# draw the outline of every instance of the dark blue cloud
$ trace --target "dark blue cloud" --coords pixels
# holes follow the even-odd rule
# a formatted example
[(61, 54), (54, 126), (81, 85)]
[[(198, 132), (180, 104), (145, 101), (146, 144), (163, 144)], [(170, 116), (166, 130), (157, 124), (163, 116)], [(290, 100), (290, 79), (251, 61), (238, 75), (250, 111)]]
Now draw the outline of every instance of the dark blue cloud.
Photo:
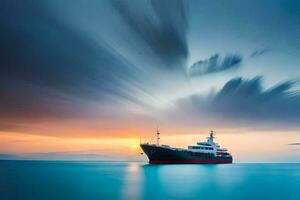
[[(1, 111), (0, 118), (10, 122), (2, 126), (11, 129), (12, 125), (19, 122), (14, 120), (52, 118), (72, 118), (93, 112), (93, 106), (98, 108), (105, 107), (105, 102), (129, 101), (136, 104), (143, 105), (142, 100), (138, 97), (138, 93), (146, 94), (150, 93), (148, 86), (153, 80), (154, 70), (174, 70), (183, 71), (188, 53), (186, 41), (187, 23), (184, 2), (175, 0), (171, 5), (166, 1), (125, 1), (44, 1), (18, 1), (2, 0), (0, 4), (0, 107)], [(106, 40), (108, 28), (115, 30), (110, 36), (113, 42), (121, 38), (127, 42), (125, 46), (121, 44), (116, 47), (114, 43)], [(99, 32), (92, 32), (88, 27), (96, 27)], [(111, 10), (104, 14), (98, 10)], [(60, 12), (62, 9), (69, 9), (69, 12)], [(80, 14), (75, 12), (75, 8), (80, 10)], [(137, 51), (139, 55), (129, 54)], [(86, 25), (80, 22), (87, 20)], [(103, 23), (109, 19), (110, 23)], [(146, 62), (141, 64), (140, 60)], [(125, 53), (121, 48), (126, 49)]]
[(71, 117), (82, 112), (88, 103), (78, 99), (94, 100), (93, 101), (105, 99), (109, 95), (122, 95), (126, 96), (124, 91), (114, 89), (121, 86), (121, 80), (132, 80), (134, 75), (130, 74), (129, 65), (119, 57), (108, 49), (103, 47), (97, 47), (87, 38), (83, 35), (62, 24), (51, 19), (43, 14), (39, 15), (35, 12), (32, 17), (29, 10), (25, 11), (28, 5), (24, 5), (19, 13), (14, 13), (17, 17), (18, 23), (7, 20), (0, 37), (1, 48), (0, 52), (1, 56), (0, 63), (0, 98), (1, 118), (31, 118)]
[(249, 57), (252, 58), (261, 56), (265, 54), (271, 50), (267, 48), (260, 48), (262, 49), (257, 49), (251, 53)]
[(189, 69), (189, 75), (192, 76), (200, 76), (208, 74), (213, 73), (224, 71), (230, 69), (239, 67), (242, 61), (242, 57), (239, 55), (235, 54), (231, 55), (227, 55), (223, 58), (218, 54), (216, 54), (205, 60), (201, 60), (193, 64)]
[[(96, 95), (93, 89), (97, 89), (100, 93), (109, 91), (120, 84), (119, 79), (129, 79), (134, 77), (129, 70), (129, 63), (115, 52), (108, 46), (95, 45), (95, 42), (84, 33), (77, 30), (69, 25), (64, 23), (63, 19), (58, 20), (49, 14), (43, 3), (29, 1), (19, 3), (2, 1), (1, 12), (1, 25), (2, 29), (0, 37), (1, 47), (0, 51), (1, 55), (0, 63), (1, 67), (0, 69), (2, 85), (2, 91), (5, 91), (5, 86), (10, 87), (18, 84), (14, 81), (25, 82), (37, 86), (54, 89), (67, 94), (79, 95), (83, 97)], [(23, 83), (17, 86), (21, 91)], [(12, 92), (11, 88), (7, 89)], [(27, 94), (30, 95), (30, 90)]]
[(295, 84), (293, 81), (289, 81), (282, 83), (267, 90), (263, 90), (261, 82), (261, 77), (257, 77), (249, 80), (244, 80), (240, 78), (233, 79), (226, 83), (222, 89), (217, 93), (213, 102), (214, 107), (212, 108), (216, 111), (220, 112), (224, 112), (229, 115), (242, 117), (251, 119), (255, 120), (272, 119), (284, 120), (288, 119), (295, 120), (300, 117), (300, 93), (290, 91)]
[(187, 31), (186, 6), (186, 2), (179, 0), (175, 0), (171, 3), (167, 0), (151, 0), (146, 3), (139, 0), (119, 0), (114, 0), (110, 2), (118, 12), (129, 28), (137, 34), (163, 63), (162, 67), (169, 69), (184, 69), (186, 60), (188, 55), (188, 50), (186, 38)]
[(288, 81), (277, 85), (269, 89), (263, 89), (261, 81), (262, 81), (262, 77), (257, 77), (250, 79), (234, 78), (226, 83), (221, 90), (206, 97), (201, 95), (193, 95), (178, 101), (178, 106), (180, 109), (187, 110), (197, 116), (198, 114), (200, 118), (204, 116), (213, 116), (211, 120), (221, 121), (234, 124), (238, 126), (243, 123), (234, 123), (239, 122), (262, 124), (268, 126), (271, 124), (276, 125), (279, 121), (283, 127), (284, 124), (292, 124), (297, 125), (300, 118), (300, 93), (298, 92), (292, 91), (293, 87), (296, 83), (292, 81)]

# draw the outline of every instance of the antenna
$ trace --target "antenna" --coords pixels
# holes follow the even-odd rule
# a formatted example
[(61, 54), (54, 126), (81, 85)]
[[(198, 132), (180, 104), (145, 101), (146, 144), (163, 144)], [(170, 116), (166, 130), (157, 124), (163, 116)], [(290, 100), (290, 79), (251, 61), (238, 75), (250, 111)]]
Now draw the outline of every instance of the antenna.
[(215, 132), (212, 130), (211, 129), (209, 137), (207, 137), (208, 141), (207, 139), (208, 142), (213, 142), (214, 137), (215, 139), (214, 134)]
[(215, 131), (211, 130), (210, 135), (211, 138), (214, 138), (214, 132)]
[(157, 134), (156, 132), (157, 138), (156, 137), (157, 141), (157, 146), (159, 146), (159, 144), (160, 136), (159, 138), (160, 133), (158, 127), (157, 128)]

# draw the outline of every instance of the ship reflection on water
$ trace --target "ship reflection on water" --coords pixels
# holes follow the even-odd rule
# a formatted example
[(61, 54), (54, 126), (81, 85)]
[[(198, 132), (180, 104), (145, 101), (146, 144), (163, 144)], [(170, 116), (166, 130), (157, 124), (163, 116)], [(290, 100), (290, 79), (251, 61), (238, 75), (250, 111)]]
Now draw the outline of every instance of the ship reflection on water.
[(70, 199), (74, 200), (81, 199), (122, 199), (131, 200), (140, 199), (144, 200), (161, 199), (234, 199), (242, 199), (246, 200), (259, 199), (296, 199), (300, 185), (300, 164), (243, 164), (221, 165), (206, 164), (206, 165), (191, 164), (153, 165), (140, 162), (74, 162), (52, 161), (0, 161), (0, 184), (1, 200), (27, 199), (36, 200), (42, 199), (46, 200), (55, 199)]

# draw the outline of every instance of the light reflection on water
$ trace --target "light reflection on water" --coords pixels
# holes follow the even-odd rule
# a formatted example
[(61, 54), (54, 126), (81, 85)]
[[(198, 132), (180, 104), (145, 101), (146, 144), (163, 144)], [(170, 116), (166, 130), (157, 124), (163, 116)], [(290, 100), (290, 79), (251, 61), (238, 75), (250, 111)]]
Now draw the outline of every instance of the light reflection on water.
[(300, 164), (239, 164), (217, 165), (149, 165), (144, 163), (124, 162), (90, 162), (24, 161), (0, 161), (0, 186), (1, 200), (27, 199), (34, 200), (70, 199), (74, 200), (81, 199), (86, 199), (90, 200), (97, 199), (124, 199), (128, 200), (143, 199), (147, 200), (154, 199), (208, 199), (212, 200), (217, 199), (273, 199), (298, 199), (300, 194), (299, 190), (300, 186)]
[(124, 178), (124, 184), (121, 197), (125, 199), (141, 199), (142, 185), (143, 177), (141, 174), (141, 168), (139, 164), (137, 163), (129, 163), (126, 168), (126, 174)]

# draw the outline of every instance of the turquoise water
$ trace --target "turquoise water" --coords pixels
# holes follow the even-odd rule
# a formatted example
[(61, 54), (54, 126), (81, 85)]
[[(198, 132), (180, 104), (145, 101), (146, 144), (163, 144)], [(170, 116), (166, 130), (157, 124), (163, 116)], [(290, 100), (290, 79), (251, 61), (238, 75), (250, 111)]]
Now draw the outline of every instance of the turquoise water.
[(78, 162), (56, 161), (0, 161), (0, 200), (26, 199), (35, 200), (52, 200), (68, 199), (75, 200), (79, 199), (90, 200), (128, 199), (132, 200), (137, 199), (196, 199), (200, 200), (215, 199), (241, 199), (245, 200), (262, 199), (300, 199), (300, 164), (238, 164), (216, 165), (149, 165), (145, 163), (123, 162)]

